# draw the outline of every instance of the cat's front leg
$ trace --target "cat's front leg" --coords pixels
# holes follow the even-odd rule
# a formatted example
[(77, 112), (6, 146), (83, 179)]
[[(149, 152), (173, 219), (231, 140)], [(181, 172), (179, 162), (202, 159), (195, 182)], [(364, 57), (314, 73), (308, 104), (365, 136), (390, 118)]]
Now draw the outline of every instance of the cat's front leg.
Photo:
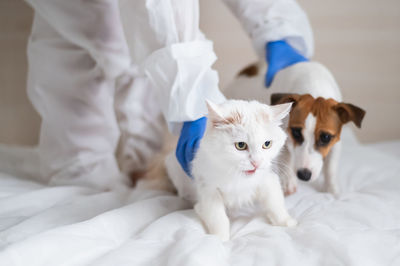
[(228, 217), (226, 213), (224, 202), (221, 193), (216, 189), (209, 189), (205, 190), (198, 190), (198, 202), (194, 208), (196, 212), (199, 216), (208, 230), (210, 234), (216, 235), (223, 241), (228, 241), (230, 238), (230, 222)]
[(297, 225), (297, 221), (289, 215), (285, 205), (283, 192), (282, 191), (278, 176), (271, 173), (269, 176), (265, 177), (263, 181), (260, 185), (257, 195), (264, 212), (267, 217), (270, 221), (272, 225), (284, 226), (291, 227)]

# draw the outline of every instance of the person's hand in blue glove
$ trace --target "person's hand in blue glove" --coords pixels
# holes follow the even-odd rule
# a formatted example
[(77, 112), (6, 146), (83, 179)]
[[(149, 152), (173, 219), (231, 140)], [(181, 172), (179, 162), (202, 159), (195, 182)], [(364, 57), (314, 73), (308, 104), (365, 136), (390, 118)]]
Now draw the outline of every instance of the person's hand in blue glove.
[(278, 72), (282, 69), (292, 65), (300, 62), (309, 61), (308, 59), (303, 56), (293, 48), (284, 40), (277, 41), (269, 42), (266, 45), (266, 58), (268, 65), (268, 69), (265, 78), (265, 86), (268, 88), (271, 84), (277, 72)]
[(178, 142), (176, 150), (176, 156), (178, 161), (183, 169), (189, 177), (192, 177), (191, 172), (191, 163), (199, 146), (201, 140), (204, 134), (206, 128), (207, 118), (205, 117), (200, 118), (200, 119), (193, 121), (184, 122)]

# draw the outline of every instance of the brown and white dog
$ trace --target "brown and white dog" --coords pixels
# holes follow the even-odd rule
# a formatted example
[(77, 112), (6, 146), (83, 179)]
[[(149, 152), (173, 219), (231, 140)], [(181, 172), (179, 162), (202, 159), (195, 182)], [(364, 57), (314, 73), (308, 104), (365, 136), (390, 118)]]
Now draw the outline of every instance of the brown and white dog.
[(286, 149), (283, 153), (283, 164), (290, 167), (282, 177), (283, 188), (286, 194), (293, 194), (297, 188), (297, 179), (305, 181), (314, 181), (319, 177), (322, 171), (325, 177), (326, 190), (334, 194), (339, 194), (339, 188), (335, 177), (341, 147), (340, 138), (342, 126), (351, 120), (357, 127), (361, 127), (361, 123), (365, 114), (364, 110), (354, 105), (342, 102), (342, 97), (339, 87), (329, 70), (321, 64), (316, 62), (302, 62), (284, 69), (277, 73), (271, 87), (267, 90), (263, 85), (265, 69), (258, 74), (258, 68), (255, 64), (242, 71), (239, 76), (225, 91), (228, 98), (245, 99), (254, 99), (271, 105), (290, 102), (294, 103), (286, 126), (289, 137), (286, 144)]

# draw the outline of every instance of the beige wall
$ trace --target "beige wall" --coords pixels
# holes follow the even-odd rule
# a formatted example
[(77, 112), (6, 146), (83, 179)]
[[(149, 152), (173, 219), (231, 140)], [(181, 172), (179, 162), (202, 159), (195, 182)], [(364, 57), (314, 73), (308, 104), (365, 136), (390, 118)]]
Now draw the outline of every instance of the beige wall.
[[(354, 0), (350, 1), (320, 0), (298, 0), (309, 15), (315, 34), (316, 50), (315, 59), (325, 64), (331, 69), (342, 88), (346, 102), (356, 103), (368, 111), (362, 130), (357, 132), (361, 140), (365, 142), (394, 139), (400, 139), (400, 121), (397, 117), (400, 111), (400, 0)], [(1, 0), (0, 5), (0, 142), (24, 144), (35, 144), (38, 137), (39, 119), (26, 97), (26, 44), (32, 19), (32, 11), (22, 0)], [(201, 0), (201, 26), (207, 36), (215, 42), (215, 49), (219, 58), (215, 66), (220, 74), (222, 87), (226, 85), (242, 67), (256, 59), (248, 39), (239, 24), (220, 1), (212, 0)]]
[(21, 0), (1, 0), (0, 3), (0, 142), (5, 143), (31, 144), (35, 143), (38, 137), (39, 118), (28, 101), (26, 94), (26, 71), (27, 67), (26, 50), (26, 46), (32, 20), (32, 12), (28, 6)]

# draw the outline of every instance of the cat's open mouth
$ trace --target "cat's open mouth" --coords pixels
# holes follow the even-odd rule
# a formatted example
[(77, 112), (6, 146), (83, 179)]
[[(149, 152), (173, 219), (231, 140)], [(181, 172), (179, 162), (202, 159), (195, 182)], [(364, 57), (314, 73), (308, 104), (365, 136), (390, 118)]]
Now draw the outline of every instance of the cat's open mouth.
[(246, 175), (251, 175), (255, 173), (257, 169), (256, 168), (252, 170), (248, 170), (244, 171)]

